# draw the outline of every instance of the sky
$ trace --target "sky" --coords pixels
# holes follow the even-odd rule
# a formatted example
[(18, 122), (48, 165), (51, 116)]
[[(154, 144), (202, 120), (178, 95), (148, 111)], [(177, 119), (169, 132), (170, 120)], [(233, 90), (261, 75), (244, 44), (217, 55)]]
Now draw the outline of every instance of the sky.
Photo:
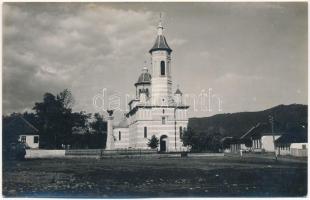
[[(105, 97), (116, 94), (121, 96), (121, 107), (123, 111), (129, 96), (135, 95), (135, 84), (145, 64), (150, 69), (150, 56), (148, 52), (155, 40), (160, 13), (161, 12), (165, 38), (172, 49), (172, 71), (173, 91), (179, 86), (189, 107), (189, 117), (200, 117), (223, 113), (263, 110), (281, 104), (307, 104), (307, 60), (308, 56), (307, 47), (307, 6), (306, 2), (284, 3), (272, 3), (267, 3), (3, 3), (3, 64), (2, 68), (3, 94), (3, 113), (31, 111), (35, 102), (42, 101), (44, 92), (56, 94), (67, 88), (71, 90), (75, 100), (73, 109), (77, 111), (96, 112), (103, 112), (100, 102), (93, 106), (94, 98), (100, 96), (104, 93)], [(199, 100), (202, 94), (207, 94), (207, 101)], [(105, 108), (109, 104), (105, 100)]]

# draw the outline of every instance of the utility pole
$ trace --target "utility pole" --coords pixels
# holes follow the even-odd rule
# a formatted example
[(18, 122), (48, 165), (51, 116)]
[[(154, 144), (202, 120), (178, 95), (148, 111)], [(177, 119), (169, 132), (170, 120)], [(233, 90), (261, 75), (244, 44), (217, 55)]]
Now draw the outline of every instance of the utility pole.
[(269, 115), (269, 120), (271, 124), (271, 129), (273, 138), (274, 150), (275, 155), (275, 159), (277, 162), (277, 157), (276, 146), (275, 142), (274, 127), (274, 117), (271, 115)]
[(175, 136), (175, 152), (177, 150), (176, 143), (176, 122), (177, 124), (176, 119), (176, 111), (177, 107), (175, 105), (174, 112), (174, 122)]

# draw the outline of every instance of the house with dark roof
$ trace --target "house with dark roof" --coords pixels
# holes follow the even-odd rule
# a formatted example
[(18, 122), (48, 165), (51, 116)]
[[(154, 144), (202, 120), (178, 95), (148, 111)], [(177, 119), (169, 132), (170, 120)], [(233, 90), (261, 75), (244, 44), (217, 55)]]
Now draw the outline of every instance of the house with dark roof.
[(307, 137), (307, 132), (306, 128), (302, 128), (304, 129), (294, 130), (284, 134), (279, 138), (275, 141), (277, 153), (279, 155), (290, 155), (300, 157), (307, 157), (308, 142)]
[(232, 152), (232, 153), (236, 152), (240, 152), (240, 150), (246, 151), (250, 151), (250, 147), (249, 142), (251, 145), (251, 141), (250, 141), (247, 139), (242, 139), (234, 137), (226, 137), (222, 139), (221, 142), (224, 152), (228, 153)]
[(13, 136), (17, 136), (18, 141), (23, 143), (25, 144), (27, 148), (39, 148), (39, 132), (37, 128), (35, 127), (29, 122), (24, 118), (22, 116), (18, 116), (7, 124), (3, 129), (4, 133), (5, 134)]
[(269, 123), (259, 123), (255, 126), (254, 126), (242, 136), (241, 135), (240, 139), (248, 139), (252, 141), (252, 145), (251, 150), (255, 152), (274, 152), (275, 148), (274, 145), (274, 140), (278, 139), (283, 133), (278, 132), (272, 133), (271, 126)]
[(230, 152), (239, 152), (240, 150), (256, 152), (274, 152), (275, 150), (274, 145), (274, 141), (280, 137), (283, 133), (279, 132), (272, 133), (271, 129), (271, 125), (266, 123), (258, 123), (258, 124), (252, 127), (244, 134), (239, 138), (233, 138), (230, 142)]

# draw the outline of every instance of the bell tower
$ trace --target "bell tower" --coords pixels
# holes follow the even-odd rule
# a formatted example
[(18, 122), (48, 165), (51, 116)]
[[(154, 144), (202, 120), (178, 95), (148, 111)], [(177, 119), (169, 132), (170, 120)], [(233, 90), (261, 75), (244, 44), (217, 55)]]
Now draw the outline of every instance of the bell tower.
[(153, 46), (150, 50), (152, 65), (152, 81), (151, 85), (152, 89), (152, 105), (159, 106), (164, 105), (169, 106), (172, 102), (172, 91), (171, 68), (171, 54), (172, 50), (169, 46), (163, 33), (163, 29), (164, 29), (160, 20), (159, 24), (157, 28), (157, 36), (155, 42)]

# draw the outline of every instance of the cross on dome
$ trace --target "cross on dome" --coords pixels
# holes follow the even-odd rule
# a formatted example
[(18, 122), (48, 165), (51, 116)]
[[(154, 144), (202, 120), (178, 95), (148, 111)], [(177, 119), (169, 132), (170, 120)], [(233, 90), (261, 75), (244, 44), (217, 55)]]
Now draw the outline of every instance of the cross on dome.
[(142, 72), (147, 73), (148, 71), (146, 64), (148, 62), (144, 61), (144, 66)]
[(149, 52), (152, 53), (153, 51), (164, 50), (169, 52), (167, 53), (171, 53), (172, 51), (172, 50), (167, 43), (165, 36), (163, 34), (163, 29), (164, 29), (162, 25), (162, 21), (161, 14), (160, 12), (160, 19), (159, 24), (157, 28), (157, 36), (155, 42), (153, 46), (150, 50)]
[(160, 13), (160, 18), (158, 28), (158, 35), (163, 35), (163, 29), (164, 29), (162, 25), (162, 13)]

